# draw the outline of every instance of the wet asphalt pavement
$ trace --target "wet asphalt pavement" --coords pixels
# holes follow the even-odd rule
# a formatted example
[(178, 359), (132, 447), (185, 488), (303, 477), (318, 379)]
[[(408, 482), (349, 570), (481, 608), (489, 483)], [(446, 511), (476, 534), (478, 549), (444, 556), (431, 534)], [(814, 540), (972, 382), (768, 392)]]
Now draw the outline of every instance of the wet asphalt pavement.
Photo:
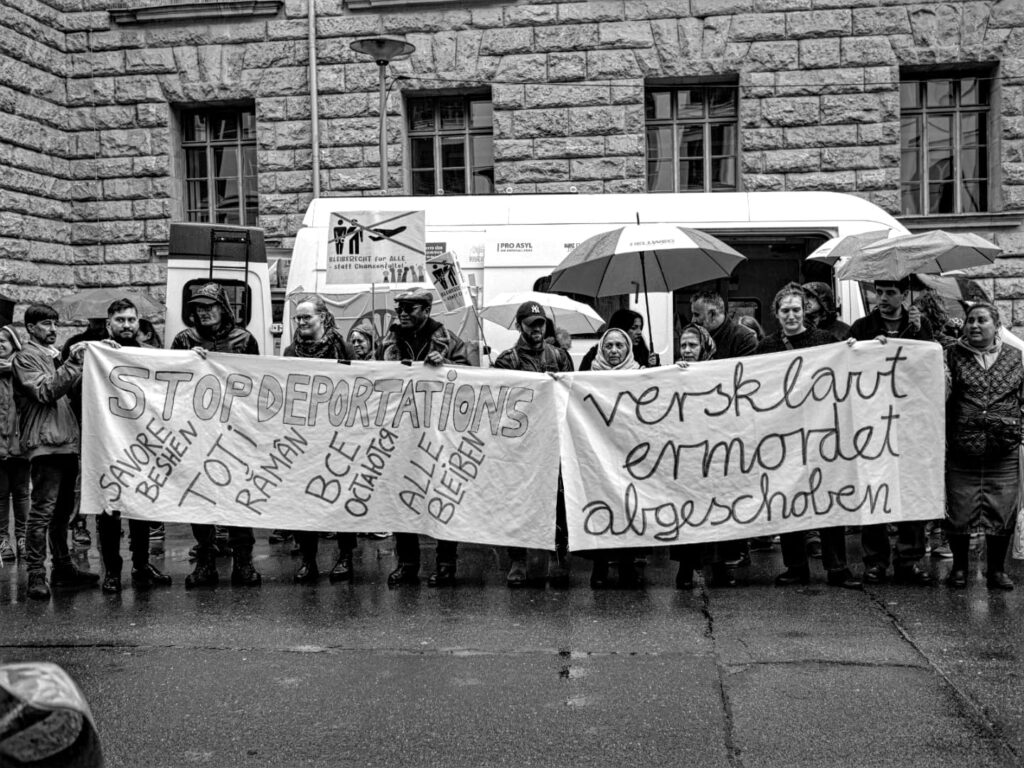
[[(979, 556), (972, 552), (973, 581), (966, 591), (881, 585), (855, 593), (825, 586), (819, 563), (808, 587), (775, 588), (771, 579), (781, 568), (780, 551), (754, 552), (741, 589), (718, 589), (701, 582), (687, 593), (673, 589), (674, 565), (663, 550), (652, 558), (644, 591), (590, 590), (588, 561), (574, 558), (572, 589), (507, 589), (504, 584), (505, 554), (488, 546), (462, 546), (457, 588), (385, 587), (393, 563), (392, 540), (359, 539), (355, 584), (295, 586), (290, 579), (299, 562), (287, 545), (268, 545), (266, 531), (257, 532), (257, 566), (265, 576), (262, 589), (231, 588), (229, 559), (219, 559), (222, 583), (216, 590), (185, 591), (190, 535), (187, 526), (169, 526), (163, 553), (153, 561), (176, 578), (172, 588), (136, 593), (126, 577), (123, 594), (59, 593), (48, 603), (25, 601), (23, 568), (0, 569), (0, 661), (56, 661), (73, 675), (91, 704), (110, 766), (621, 766), (784, 767), (797, 766), (1015, 766), (1024, 764), (1024, 565), (1014, 562), (1009, 570), (1023, 588), (1004, 594), (985, 589)], [(333, 563), (333, 541), (321, 542), (320, 565), (325, 572)], [(96, 549), (77, 552), (92, 570), (100, 570)], [(925, 564), (944, 577), (950, 561), (926, 560)], [(424, 578), (433, 553), (424, 545)], [(860, 551), (850, 536), (851, 563)]]

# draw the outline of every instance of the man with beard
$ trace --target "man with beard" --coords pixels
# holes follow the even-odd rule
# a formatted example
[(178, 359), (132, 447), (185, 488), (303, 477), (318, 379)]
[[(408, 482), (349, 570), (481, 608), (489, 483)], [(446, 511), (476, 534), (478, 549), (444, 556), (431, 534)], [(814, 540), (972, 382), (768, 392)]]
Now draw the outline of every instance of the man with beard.
[[(283, 357), (315, 358), (342, 361), (350, 361), (353, 356), (349, 346), (335, 328), (335, 318), (321, 296), (315, 296), (297, 304), (295, 311), (296, 334), (293, 343), (284, 350)], [(320, 574), (317, 563), (319, 531), (299, 531), (294, 535), (301, 552), (302, 562), (293, 579), (297, 584), (312, 584), (316, 582)], [(352, 532), (337, 532), (338, 557), (329, 574), (329, 581), (333, 583), (352, 580), (352, 553), (356, 545), (356, 534)]]
[(96, 587), (99, 575), (80, 570), (72, 563), (68, 546), (68, 525), (73, 511), (80, 445), (79, 426), (67, 395), (81, 379), (85, 342), (73, 346), (66, 362), (58, 368), (59, 351), (52, 347), (57, 337), (57, 312), (49, 305), (35, 304), (27, 308), (24, 319), (29, 340), (14, 357), (12, 366), (16, 391), (21, 398), (19, 405), (19, 422), (26, 459), (30, 460), (31, 502), (26, 535), (27, 595), (30, 599), (46, 600), (51, 596), (45, 575), (45, 561), (48, 541), (52, 560), (50, 584), (56, 588)]
[[(542, 373), (567, 373), (573, 371), (573, 362), (566, 351), (545, 341), (545, 333), (549, 323), (542, 306), (534, 302), (525, 302), (516, 311), (516, 324), (521, 334), (514, 347), (501, 353), (494, 363), (494, 368)], [(568, 587), (569, 575), (568, 546), (566, 514), (561, 475), (559, 475), (559, 485), (556, 500), (556, 544), (554, 556), (549, 559), (548, 578), (553, 587)], [(510, 568), (505, 582), (509, 588), (523, 587), (527, 582), (527, 550), (519, 547), (509, 547)]]
[[(105, 510), (97, 519), (99, 545), (105, 572), (101, 589), (107, 593), (118, 593), (122, 590), (121, 575), (123, 560), (120, 554), (121, 522), (119, 510)], [(128, 523), (130, 552), (132, 556), (131, 580), (136, 589), (147, 589), (153, 586), (169, 586), (172, 582), (171, 577), (163, 573), (149, 562), (149, 544), (150, 522), (131, 519)], [(107, 311), (106, 329), (107, 337), (120, 346), (141, 347), (137, 337), (139, 321), (136, 305), (126, 297), (110, 304)]]
[[(193, 349), (204, 359), (209, 351), (258, 355), (259, 351), (256, 339), (246, 330), (237, 326), (226, 292), (220, 284), (211, 281), (198, 288), (187, 303), (187, 318), (190, 326), (176, 335), (170, 349)], [(184, 580), (186, 589), (216, 586), (219, 579), (216, 567), (216, 532), (214, 524), (193, 523), (192, 527), (197, 543), (195, 570)], [(232, 584), (238, 586), (260, 586), (262, 576), (255, 570), (252, 559), (252, 550), (255, 542), (252, 527), (228, 527), (229, 544), (233, 555)]]
[[(397, 322), (393, 323), (382, 341), (378, 355), (380, 359), (390, 361), (420, 361), (432, 366), (447, 364), (468, 366), (469, 360), (464, 342), (438, 322), (430, 318), (433, 295), (425, 289), (414, 288), (397, 295), (395, 299)], [(399, 564), (389, 575), (387, 581), (389, 587), (419, 583), (420, 552), (418, 535), (413, 533), (395, 533), (395, 546)], [(438, 540), (436, 552), (436, 570), (427, 581), (430, 587), (451, 586), (455, 585), (457, 542)]]

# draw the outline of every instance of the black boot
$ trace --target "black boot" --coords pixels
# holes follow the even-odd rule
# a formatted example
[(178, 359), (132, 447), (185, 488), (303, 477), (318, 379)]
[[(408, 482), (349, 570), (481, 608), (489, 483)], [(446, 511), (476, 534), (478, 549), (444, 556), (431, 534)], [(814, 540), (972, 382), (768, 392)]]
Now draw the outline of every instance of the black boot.
[(419, 563), (401, 563), (387, 576), (387, 586), (391, 588), (402, 585), (415, 585), (419, 583)]
[(315, 584), (318, 579), (320, 574), (316, 560), (311, 558), (304, 558), (293, 578), (294, 582), (300, 584)]
[(243, 551), (239, 550), (234, 552), (234, 556), (233, 567), (231, 575), (231, 583), (235, 586), (255, 587), (260, 585), (262, 580), (260, 573), (255, 568), (252, 559), (251, 551)]
[(352, 557), (351, 553), (339, 554), (338, 559), (329, 574), (329, 582), (336, 583), (353, 580), (353, 574)]
[(948, 537), (949, 546), (953, 556), (952, 568), (946, 580), (947, 585), (954, 588), (963, 588), (967, 586), (968, 555), (970, 544), (970, 536), (966, 534), (951, 534)]
[(433, 587), (445, 587), (454, 586), (456, 582), (456, 564), (447, 562), (438, 562), (435, 573), (430, 576), (428, 580), (428, 586)]
[(196, 556), (194, 570), (185, 578), (185, 589), (191, 589), (201, 587), (215, 587), (219, 581), (219, 577), (216, 566), (214, 551), (200, 546), (196, 552)]
[(170, 586), (172, 583), (172, 577), (162, 572), (149, 562), (133, 568), (131, 574), (131, 580), (136, 589), (147, 589), (156, 586)]
[(1013, 590), (1014, 586), (1012, 579), (1005, 573), (1005, 559), (1010, 543), (1010, 536), (986, 535), (987, 564), (987, 586), (991, 589)]

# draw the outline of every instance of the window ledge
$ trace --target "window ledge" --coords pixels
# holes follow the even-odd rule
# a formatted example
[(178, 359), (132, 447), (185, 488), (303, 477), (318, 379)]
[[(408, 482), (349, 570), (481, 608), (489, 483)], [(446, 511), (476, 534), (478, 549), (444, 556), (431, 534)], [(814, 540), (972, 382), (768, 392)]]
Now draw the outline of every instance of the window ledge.
[(230, 19), (242, 17), (267, 16), (277, 15), (285, 0), (218, 0), (214, 2), (187, 2), (181, 3), (167, 2), (151, 5), (138, 5), (111, 10), (110, 17), (113, 22), (119, 24), (142, 24), (176, 22), (191, 22), (198, 19)]
[(460, 6), (494, 4), (496, 0), (345, 0), (345, 7), (350, 10), (395, 9), (411, 6), (445, 6), (456, 5)]
[(1024, 211), (1014, 211), (1012, 212), (995, 212), (964, 214), (945, 214), (906, 216), (897, 216), (898, 221), (913, 232), (919, 232), (939, 229), (952, 230), (961, 230), (1015, 228), (1024, 223)]

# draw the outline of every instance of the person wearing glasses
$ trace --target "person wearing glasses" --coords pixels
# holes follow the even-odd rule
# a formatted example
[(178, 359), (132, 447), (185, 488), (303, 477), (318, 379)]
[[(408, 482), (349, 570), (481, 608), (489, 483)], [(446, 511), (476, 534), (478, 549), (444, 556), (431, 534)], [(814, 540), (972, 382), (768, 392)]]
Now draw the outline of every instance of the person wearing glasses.
[[(383, 338), (378, 353), (378, 359), (386, 361), (422, 362), (431, 366), (471, 364), (465, 343), (442, 324), (430, 317), (434, 297), (430, 291), (416, 287), (396, 295), (396, 320)], [(418, 533), (395, 533), (395, 549), (399, 564), (389, 575), (387, 581), (389, 587), (419, 583), (420, 554)], [(454, 586), (456, 573), (457, 542), (437, 540), (436, 571), (427, 580), (430, 587)]]

